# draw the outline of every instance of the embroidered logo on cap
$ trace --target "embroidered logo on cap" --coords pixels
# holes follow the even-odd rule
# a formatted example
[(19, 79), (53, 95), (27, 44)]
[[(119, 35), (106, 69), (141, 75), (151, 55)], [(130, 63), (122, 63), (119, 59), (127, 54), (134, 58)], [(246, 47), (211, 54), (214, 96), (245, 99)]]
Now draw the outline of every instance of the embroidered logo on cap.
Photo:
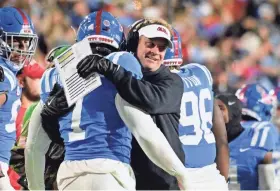
[(166, 29), (162, 27), (158, 27), (157, 30), (158, 31), (164, 32), (167, 36), (168, 35)]

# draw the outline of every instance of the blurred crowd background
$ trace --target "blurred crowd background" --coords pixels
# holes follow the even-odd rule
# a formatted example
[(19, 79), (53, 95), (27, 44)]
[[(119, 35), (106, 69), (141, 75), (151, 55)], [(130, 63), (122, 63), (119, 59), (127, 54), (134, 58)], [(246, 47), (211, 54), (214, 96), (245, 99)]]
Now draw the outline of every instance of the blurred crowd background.
[(32, 19), (39, 37), (39, 42), (37, 52), (35, 58), (41, 65), (47, 65), (44, 59), (49, 50), (56, 46), (64, 44), (71, 44), (75, 42), (75, 32), (84, 16), (93, 11), (103, 9), (110, 12), (119, 19), (125, 30), (127, 32), (129, 26), (135, 21), (144, 17), (153, 17), (166, 19), (171, 24), (180, 32), (182, 39), (182, 46), (183, 50), (184, 64), (196, 62), (207, 66), (211, 72), (214, 80), (214, 84), (215, 92), (233, 92), (244, 84), (254, 82), (259, 82), (269, 90), (280, 85), (280, 13), (280, 0), (0, 0), (0, 6), (11, 5), (22, 8), (30, 15)]

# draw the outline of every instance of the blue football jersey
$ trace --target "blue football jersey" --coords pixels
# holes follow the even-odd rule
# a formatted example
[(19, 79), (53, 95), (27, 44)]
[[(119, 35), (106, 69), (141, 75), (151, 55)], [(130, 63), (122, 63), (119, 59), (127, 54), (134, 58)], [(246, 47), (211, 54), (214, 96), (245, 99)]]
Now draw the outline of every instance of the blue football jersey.
[(273, 123), (269, 121), (266, 122), (269, 123), (270, 131), (272, 131), (273, 137), (273, 139), (276, 145), (274, 151), (280, 151), (280, 138), (279, 131), (276, 125)]
[[(70, 112), (65, 116), (61, 117), (59, 120), (61, 136), (64, 140), (66, 151), (65, 156), (65, 160), (84, 160), (98, 158), (107, 158), (127, 163), (130, 163), (130, 156), (132, 135), (121, 119), (115, 107), (115, 98), (117, 91), (114, 85), (110, 81), (103, 77), (101, 77), (102, 85), (91, 92), (82, 99), (77, 102), (72, 112)], [(133, 74), (136, 78), (142, 78), (141, 66), (137, 60), (132, 54), (125, 52), (115, 52), (106, 57), (114, 63), (122, 66)], [(49, 93), (56, 81), (59, 81), (59, 77), (55, 68), (50, 70), (46, 72), (42, 79), (42, 100), (45, 102)]]
[(17, 77), (16, 79), (16, 74), (12, 71), (10, 70), (6, 63), (9, 61), (2, 59), (4, 58), (0, 58), (0, 65), (3, 69), (4, 73), (4, 77), (5, 77), (3, 82), (0, 82), (0, 94), (4, 92), (6, 92), (7, 96), (7, 100), (6, 101), (0, 108), (0, 161), (7, 163), (9, 163), (10, 158), (11, 154), (10, 152), (16, 140), (16, 127), (15, 123), (18, 111), (20, 107), (21, 103), (20, 98), (21, 94), (21, 90), (18, 84)]
[(234, 189), (249, 190), (258, 190), (258, 166), (263, 160), (266, 153), (275, 149), (276, 145), (273, 133), (272, 126), (271, 122), (262, 122), (248, 121), (246, 122), (242, 122), (242, 126), (244, 127), (244, 130), (239, 136), (229, 143), (230, 155), (230, 166), (229, 181), (229, 185), (234, 185)]
[(215, 137), (211, 130), (212, 126), (213, 109), (213, 105), (214, 101), (212, 89), (212, 79), (211, 75), (209, 71), (205, 66), (197, 64), (189, 64), (181, 68), (180, 72), (178, 73), (182, 79), (184, 83), (184, 92), (182, 97), (181, 106), (181, 113), (179, 129), (179, 133), (180, 139), (182, 143), (185, 154), (185, 166), (189, 168), (199, 168), (208, 165), (213, 164), (215, 160), (216, 154)]

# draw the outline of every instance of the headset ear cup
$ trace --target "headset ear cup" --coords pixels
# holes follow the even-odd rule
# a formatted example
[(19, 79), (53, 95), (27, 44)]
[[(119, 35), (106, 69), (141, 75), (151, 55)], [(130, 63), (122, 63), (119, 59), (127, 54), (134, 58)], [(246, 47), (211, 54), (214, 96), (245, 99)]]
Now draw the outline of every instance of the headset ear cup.
[(141, 19), (141, 20), (135, 22), (129, 32), (127, 36), (127, 44), (126, 42), (127, 51), (130, 52), (135, 53), (137, 49), (139, 37), (138, 29), (137, 31), (136, 28), (144, 23), (145, 19)]
[(133, 45), (132, 50), (133, 53), (136, 53), (139, 41), (139, 34), (137, 30), (134, 35), (135, 35), (134, 38), (133, 44), (131, 45)]
[(131, 32), (130, 30), (127, 37), (126, 48), (126, 50), (129, 52), (133, 51), (131, 50), (132, 44), (131, 46), (132, 40), (130, 39), (133, 39), (132, 34), (133, 36), (132, 32), (133, 34), (132, 30), (131, 28)]
[(128, 52), (132, 52), (135, 53), (137, 49), (139, 37), (138, 36), (138, 31), (132, 31), (129, 35), (128, 39), (127, 40), (127, 50)]

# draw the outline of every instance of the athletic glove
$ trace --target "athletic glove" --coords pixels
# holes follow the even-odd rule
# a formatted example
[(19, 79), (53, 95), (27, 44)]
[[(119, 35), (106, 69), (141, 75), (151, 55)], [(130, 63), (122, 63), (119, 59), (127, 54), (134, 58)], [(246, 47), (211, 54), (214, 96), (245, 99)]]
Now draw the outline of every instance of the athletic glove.
[(80, 61), (77, 66), (77, 72), (81, 78), (87, 78), (92, 75), (93, 75), (94, 72), (98, 72), (99, 74), (103, 75), (108, 78), (111, 79), (114, 74), (118, 71), (119, 67), (120, 66), (113, 63), (109, 60), (98, 55), (94, 54), (95, 55), (89, 55)]
[(68, 107), (68, 106), (64, 90), (61, 86), (56, 83), (54, 86), (52, 91), (51, 91), (49, 96), (45, 104), (41, 113), (41, 117), (43, 118), (47, 116), (48, 118), (51, 117), (58, 118), (65, 115), (66, 114), (73, 109), (74, 105), (70, 107)]

